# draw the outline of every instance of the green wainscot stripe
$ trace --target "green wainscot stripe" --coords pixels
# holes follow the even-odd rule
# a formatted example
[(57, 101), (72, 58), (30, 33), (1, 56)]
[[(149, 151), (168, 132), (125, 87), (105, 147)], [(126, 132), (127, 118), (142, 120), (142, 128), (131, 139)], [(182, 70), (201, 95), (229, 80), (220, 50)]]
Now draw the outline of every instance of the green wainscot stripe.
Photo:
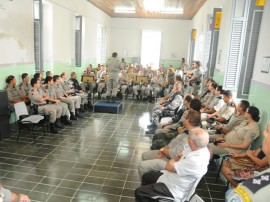
[(179, 67), (181, 63), (181, 60), (172, 60), (160, 59), (160, 66), (162, 63), (165, 67), (166, 68), (168, 69), (171, 64), (175, 69)]
[(251, 84), (249, 96), (248, 101), (249, 99), (250, 104), (257, 107), (260, 111), (260, 122), (259, 120), (261, 133), (262, 134), (265, 129), (266, 129), (267, 125), (270, 120), (270, 109), (269, 105), (270, 95), (270, 88), (266, 86), (263, 86), (254, 82), (251, 83)]
[(215, 70), (214, 73), (213, 79), (220, 85), (223, 85), (224, 79), (224, 72), (220, 72), (219, 70)]
[(16, 76), (15, 77), (18, 85), (21, 81), (21, 75), (24, 73), (28, 73), (31, 78), (35, 73), (35, 65), (33, 64), (22, 64), (18, 65), (14, 64), (15, 65), (11, 65), (4, 67), (6, 66), (1, 66), (0, 71), (0, 88), (1, 90), (5, 89), (7, 85), (5, 82), (6, 78), (10, 75)]

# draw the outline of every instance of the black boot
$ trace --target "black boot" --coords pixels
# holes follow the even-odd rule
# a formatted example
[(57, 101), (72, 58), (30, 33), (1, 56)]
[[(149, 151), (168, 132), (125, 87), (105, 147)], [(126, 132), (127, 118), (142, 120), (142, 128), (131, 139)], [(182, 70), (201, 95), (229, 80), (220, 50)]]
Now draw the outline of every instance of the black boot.
[(139, 94), (137, 94), (136, 97), (136, 101), (139, 101)]
[(57, 134), (58, 134), (58, 131), (55, 126), (55, 123), (50, 123), (50, 133)]
[(114, 96), (112, 96), (112, 103), (115, 103), (116, 99), (116, 97)]
[(80, 115), (79, 109), (76, 109), (75, 114), (76, 117), (79, 118), (84, 118), (84, 117), (81, 113)]
[(110, 102), (110, 96), (106, 96), (106, 102)]
[(62, 116), (61, 118), (61, 122), (65, 125), (72, 125), (72, 123), (68, 118), (68, 116)]
[(85, 113), (86, 112), (83, 105), (82, 104), (79, 110), (80, 110), (80, 113)]
[(153, 100), (152, 96), (148, 96), (148, 102), (152, 103), (152, 98)]
[(87, 104), (84, 105), (87, 105), (88, 110), (91, 111), (93, 110), (93, 106), (91, 102), (90, 100)]
[(56, 128), (60, 128), (60, 129), (64, 128), (62, 124), (61, 123), (60, 119), (56, 119), (56, 120), (55, 124)]
[(100, 101), (101, 97), (101, 93), (98, 93), (98, 97), (97, 97)]
[(77, 118), (73, 112), (70, 112), (70, 116), (71, 114), (70, 119), (73, 120), (77, 120)]

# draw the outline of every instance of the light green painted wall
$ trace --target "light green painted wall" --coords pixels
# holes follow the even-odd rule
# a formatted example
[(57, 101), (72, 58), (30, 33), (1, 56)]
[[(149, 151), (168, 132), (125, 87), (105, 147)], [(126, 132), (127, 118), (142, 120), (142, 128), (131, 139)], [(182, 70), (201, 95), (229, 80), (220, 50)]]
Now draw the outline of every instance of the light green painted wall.
[[(174, 68), (178, 68), (180, 65), (181, 61), (179, 60), (172, 60), (160, 59), (160, 65), (163, 64), (165, 64), (163, 65), (167, 68), (169, 68), (170, 65), (173, 65)], [(129, 64), (129, 63), (133, 63), (133, 58), (131, 57), (122, 57), (124, 58), (126, 63)], [(123, 58), (119, 57), (119, 61), (120, 60)]]
[(219, 85), (223, 85), (224, 79), (224, 73), (219, 71), (220, 70), (216, 70), (215, 69), (213, 78)]
[[(266, 127), (268, 122), (270, 121), (270, 109), (269, 105), (270, 95), (270, 88), (268, 88), (262, 84), (260, 84), (257, 82), (252, 82), (251, 85), (248, 100), (252, 106), (256, 106), (260, 111), (260, 117), (259, 125), (261, 133), (261, 137), (253, 144), (253, 149), (255, 149), (259, 147), (262, 143), (263, 138), (263, 134), (262, 134)], [(217, 70), (215, 70), (214, 75), (214, 77), (213, 77), (215, 81), (222, 85), (224, 81), (224, 73)]]
[(260, 112), (260, 118), (261, 116), (260, 123), (260, 128), (262, 132), (265, 128), (266, 128), (267, 124), (270, 120), (270, 109), (269, 105), (270, 95), (270, 88), (254, 82), (252, 82), (251, 85), (249, 96), (249, 102), (253, 105), (259, 108)]
[(8, 76), (11, 75), (15, 76), (18, 85), (21, 81), (21, 74), (23, 73), (27, 73), (32, 77), (35, 72), (35, 68), (34, 64), (19, 64), (21, 65), (17, 65), (1, 66), (0, 69), (0, 89), (3, 90), (6, 86), (6, 85), (5, 81)]
[(178, 68), (180, 66), (181, 60), (171, 60), (161, 59), (160, 61), (160, 65), (163, 64), (165, 64), (163, 65), (167, 68), (169, 68), (170, 64), (171, 65), (175, 68)]

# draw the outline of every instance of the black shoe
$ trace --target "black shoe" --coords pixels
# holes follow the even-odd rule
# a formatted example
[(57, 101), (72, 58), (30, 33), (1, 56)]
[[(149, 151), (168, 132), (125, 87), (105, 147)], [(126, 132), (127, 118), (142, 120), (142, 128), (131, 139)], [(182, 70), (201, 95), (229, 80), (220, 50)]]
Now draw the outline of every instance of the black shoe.
[(139, 101), (139, 95), (137, 93), (136, 97), (136, 101)]
[(50, 123), (50, 133), (57, 134), (58, 134), (58, 131), (55, 126), (55, 123)]
[(151, 124), (147, 126), (147, 129), (151, 129), (157, 126), (153, 125), (155, 124)]
[(155, 133), (155, 129), (150, 129), (152, 130), (145, 131), (145, 134), (154, 134)]
[(64, 128), (62, 124), (61, 123), (60, 119), (56, 119), (55, 126), (55, 127), (60, 129)]
[(72, 125), (72, 123), (68, 118), (68, 116), (62, 116), (61, 118), (61, 122), (65, 125)]
[(106, 96), (106, 102), (108, 102), (109, 104), (110, 100), (110, 96)]
[(84, 118), (84, 117), (81, 113), (80, 115), (79, 109), (76, 109), (75, 116), (78, 118)]
[(70, 120), (77, 120), (77, 118), (73, 112), (70, 112), (71, 116), (70, 115)]
[(86, 112), (84, 108), (82, 107), (79, 109), (80, 113), (85, 113)]
[(112, 96), (112, 103), (115, 103), (116, 99), (116, 97), (114, 96)]

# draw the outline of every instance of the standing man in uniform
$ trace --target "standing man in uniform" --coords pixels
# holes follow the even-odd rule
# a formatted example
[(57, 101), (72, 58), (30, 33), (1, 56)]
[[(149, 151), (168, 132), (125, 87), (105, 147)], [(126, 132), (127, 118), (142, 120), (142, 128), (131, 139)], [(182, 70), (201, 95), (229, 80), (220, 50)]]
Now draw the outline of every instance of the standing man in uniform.
[(196, 99), (198, 97), (199, 91), (201, 87), (202, 77), (202, 72), (200, 67), (201, 65), (199, 61), (195, 61), (194, 63), (194, 67), (193, 74), (190, 80), (189, 81), (190, 86), (192, 86), (192, 93)]
[(106, 65), (108, 74), (107, 84), (106, 101), (109, 102), (111, 98), (112, 102), (115, 102), (117, 93), (118, 82), (119, 78), (120, 62), (118, 61), (117, 56), (118, 54), (115, 52), (112, 53), (112, 58), (108, 59), (108, 61)]
[(47, 104), (47, 100), (49, 100), (49, 98), (46, 94), (40, 87), (40, 81), (36, 80), (38, 79), (33, 78), (32, 80), (31, 78), (31, 84), (32, 88), (31, 88), (29, 93), (29, 97), (32, 103), (38, 107), (38, 112), (48, 114), (50, 118), (50, 132), (56, 134), (58, 134), (58, 129), (57, 131), (56, 127), (60, 128), (62, 127), (56, 120), (60, 118), (62, 113), (62, 109), (61, 106), (49, 104)]
[(29, 103), (30, 105), (29, 101), (28, 96), (25, 95), (24, 91), (21, 90), (20, 87), (16, 86), (16, 80), (14, 76), (12, 75), (11, 75), (7, 77), (6, 82), (8, 85), (8, 87), (6, 89), (8, 97), (9, 103), (9, 107), (12, 109), (14, 109), (14, 104), (20, 102), (25, 102), (27, 104)]

